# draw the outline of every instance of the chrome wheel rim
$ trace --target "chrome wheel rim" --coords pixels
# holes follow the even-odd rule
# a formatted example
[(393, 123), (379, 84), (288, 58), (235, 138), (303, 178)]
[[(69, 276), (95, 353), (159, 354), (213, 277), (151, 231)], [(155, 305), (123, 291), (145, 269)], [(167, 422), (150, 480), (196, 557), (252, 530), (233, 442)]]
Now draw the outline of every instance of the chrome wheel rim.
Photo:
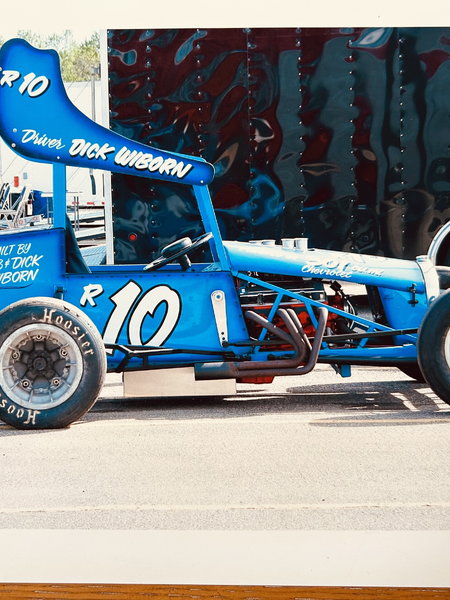
[(0, 385), (10, 400), (24, 408), (41, 409), (53, 408), (65, 402), (75, 391), (81, 379), (83, 371), (82, 355), (74, 339), (66, 332), (52, 325), (32, 324), (20, 328), (14, 332), (5, 340), (0, 349)]

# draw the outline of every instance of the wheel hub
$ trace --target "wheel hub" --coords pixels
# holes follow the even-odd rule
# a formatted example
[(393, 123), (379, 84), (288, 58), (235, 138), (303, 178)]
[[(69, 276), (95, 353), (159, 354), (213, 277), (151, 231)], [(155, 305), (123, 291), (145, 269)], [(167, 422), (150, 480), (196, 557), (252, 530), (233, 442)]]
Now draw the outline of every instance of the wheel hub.
[(43, 344), (40, 339), (40, 336), (35, 336), (39, 339), (36, 343), (36, 338), (32, 338), (27, 344), (27, 352), (18, 350), (15, 354), (14, 366), (19, 377), (23, 379), (34, 381), (38, 378), (40, 379), (40, 387), (46, 386), (46, 382), (50, 383), (55, 376), (61, 374), (56, 372), (56, 367), (64, 369), (66, 361), (61, 359), (61, 353), (57, 345), (49, 340), (47, 344)]
[(72, 389), (78, 384), (83, 371), (81, 354), (75, 340), (64, 331), (52, 325), (39, 325), (35, 324), (20, 328), (10, 336), (4, 346), (6, 350), (0, 353), (0, 380), (3, 374), (2, 386), (6, 385), (15, 401), (22, 406), (43, 408), (56, 406), (61, 403), (72, 393)]
[(43, 372), (41, 371), (47, 370), (46, 369), (48, 365), (48, 361), (46, 357), (42, 356), (37, 356), (32, 362), (32, 368), (36, 371)]

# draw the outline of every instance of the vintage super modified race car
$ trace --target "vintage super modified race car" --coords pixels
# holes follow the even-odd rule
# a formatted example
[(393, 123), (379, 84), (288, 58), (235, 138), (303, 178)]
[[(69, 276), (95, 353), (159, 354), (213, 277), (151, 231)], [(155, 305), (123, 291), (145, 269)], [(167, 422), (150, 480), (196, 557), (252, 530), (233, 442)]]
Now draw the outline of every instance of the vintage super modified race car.
[[(426, 255), (410, 261), (308, 248), (304, 239), (248, 243), (222, 240), (207, 187), (214, 175), (213, 167), (202, 159), (166, 152), (132, 141), (94, 123), (72, 105), (65, 94), (56, 53), (33, 48), (23, 40), (9, 40), (0, 51), (0, 134), (15, 151), (29, 158), (53, 164), (53, 214), (51, 223), (9, 227), (0, 232), (0, 419), (18, 428), (61, 428), (80, 418), (94, 403), (102, 387), (107, 370), (123, 373), (125, 395), (228, 394), (235, 382), (269, 382), (276, 376), (306, 374), (319, 362), (331, 364), (342, 376), (350, 375), (351, 365), (395, 365), (418, 380), (423, 376), (437, 395), (448, 403), (450, 399), (450, 298), (448, 269), (437, 269)], [(163, 248), (160, 257), (145, 265), (88, 265), (75, 242), (66, 213), (66, 165), (94, 168), (170, 181), (192, 186), (206, 233), (197, 239), (182, 238)], [(209, 259), (201, 263), (191, 263), (192, 252), (201, 246), (209, 247)]]

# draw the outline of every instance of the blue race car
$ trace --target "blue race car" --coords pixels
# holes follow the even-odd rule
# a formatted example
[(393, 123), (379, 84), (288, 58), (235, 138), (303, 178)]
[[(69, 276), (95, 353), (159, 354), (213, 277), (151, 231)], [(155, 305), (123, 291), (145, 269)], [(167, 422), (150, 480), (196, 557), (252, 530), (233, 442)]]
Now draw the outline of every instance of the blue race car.
[[(19, 155), (53, 165), (53, 211), (49, 223), (17, 223), (0, 231), (0, 419), (15, 427), (35, 429), (65, 427), (85, 414), (98, 398), (107, 370), (123, 373), (125, 395), (229, 394), (236, 382), (270, 383), (275, 376), (308, 374), (318, 362), (331, 364), (342, 376), (349, 376), (353, 365), (393, 365), (419, 380), (423, 377), (442, 400), (450, 402), (450, 290), (449, 268), (437, 268), (426, 255), (411, 261), (308, 248), (306, 239), (266, 240), (251, 243), (222, 240), (208, 190), (215, 169), (202, 159), (157, 149), (126, 138), (96, 124), (74, 107), (66, 96), (59, 69), (58, 55), (53, 51), (35, 49), (23, 40), (15, 39), (4, 44), (0, 52), (0, 135)], [(194, 240), (185, 237), (165, 247), (158, 258), (146, 265), (89, 265), (77, 245), (66, 212), (66, 166), (93, 168), (191, 185), (204, 227), (204, 234)], [(200, 263), (190, 261), (199, 247), (209, 248), (208, 260)]]

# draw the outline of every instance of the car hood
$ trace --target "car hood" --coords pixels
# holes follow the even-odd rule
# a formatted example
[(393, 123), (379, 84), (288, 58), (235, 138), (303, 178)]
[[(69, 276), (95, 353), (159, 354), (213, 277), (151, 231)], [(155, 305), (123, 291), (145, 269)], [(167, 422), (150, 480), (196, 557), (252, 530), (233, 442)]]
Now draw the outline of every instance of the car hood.
[(244, 242), (225, 241), (224, 246), (232, 271), (267, 273), (309, 278), (346, 281), (355, 283), (402, 290), (406, 291), (415, 282), (417, 293), (423, 293), (425, 286), (422, 271), (416, 261), (397, 259), (368, 255), (317, 249), (302, 250), (289, 248), (278, 245), (266, 245)]

